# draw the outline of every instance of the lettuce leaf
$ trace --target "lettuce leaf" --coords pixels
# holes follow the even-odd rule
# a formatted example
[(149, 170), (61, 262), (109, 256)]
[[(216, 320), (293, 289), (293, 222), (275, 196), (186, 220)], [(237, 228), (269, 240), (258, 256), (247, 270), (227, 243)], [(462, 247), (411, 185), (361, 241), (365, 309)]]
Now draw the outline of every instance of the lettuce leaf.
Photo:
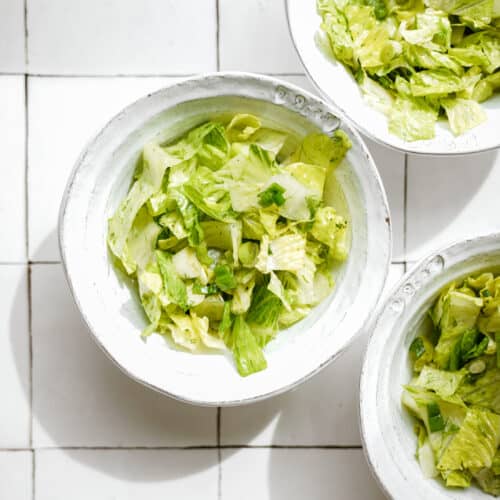
[(455, 135), (460, 135), (486, 121), (487, 117), (485, 112), (476, 101), (469, 99), (457, 99), (446, 99), (442, 100), (442, 105), (446, 111), (450, 126), (450, 127)]
[(148, 199), (160, 189), (164, 173), (166, 169), (179, 162), (178, 159), (169, 155), (155, 143), (149, 143), (144, 148), (142, 162), (142, 172), (140, 176), (132, 186), (127, 196), (123, 201), (113, 216), (109, 219), (108, 228), (108, 245), (114, 255), (120, 260), (124, 260), (124, 250), (129, 233), (137, 214), (142, 206), (146, 203)]
[(493, 458), (497, 450), (500, 439), (500, 416), (487, 411), (472, 408), (467, 411), (466, 416), (459, 430), (453, 438), (441, 457), (437, 465), (438, 470), (461, 470), (464, 468), (469, 468), (474, 469), (486, 467), (491, 467)]
[(250, 328), (247, 324), (242, 316), (236, 316), (232, 330), (232, 349), (238, 371), (240, 375), (245, 376), (264, 370), (267, 366), (267, 362), (259, 345)]

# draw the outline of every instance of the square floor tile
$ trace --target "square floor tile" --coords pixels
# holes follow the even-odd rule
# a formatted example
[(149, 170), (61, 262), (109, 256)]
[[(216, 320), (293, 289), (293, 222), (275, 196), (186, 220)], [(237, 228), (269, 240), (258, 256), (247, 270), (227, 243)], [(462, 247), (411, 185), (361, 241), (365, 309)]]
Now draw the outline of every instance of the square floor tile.
[[(25, 95), (24, 76), (0, 76), (0, 135), (2, 139), (2, 161), (0, 165), (0, 177), (3, 187), (0, 199), (0, 221), (1, 231), (0, 262), (22, 262), (26, 260), (25, 173)], [(4, 7), (0, 1), (0, 23), (2, 22), (1, 11)], [(0, 39), (4, 35), (0, 29)]]
[(25, 67), (25, 40), (24, 17), (24, 5), (22, 0), (1, 0), (0, 5), (0, 71), (5, 72), (23, 72)]
[[(369, 332), (364, 332), (339, 359), (334, 361), (320, 373), (294, 390), (273, 398), (246, 406), (221, 409), (221, 444), (226, 445), (311, 445), (361, 445), (358, 425), (359, 381), (362, 360)], [(385, 293), (403, 274), (404, 265), (392, 265)]]
[(179, 80), (174, 78), (45, 78), (29, 78), (29, 172), (28, 177), (30, 258), (39, 261), (56, 261), (60, 259), (56, 235), (57, 219), (60, 202), (69, 175), (78, 156), (89, 140), (117, 113), (125, 106), (150, 92)]
[(216, 70), (216, 12), (214, 0), (148, 0), (134, 1), (108, 0), (104, 2), (99, 0), (28, 0), (28, 48), (29, 68), (32, 73), (53, 74), (182, 74)]
[(35, 446), (189, 446), (212, 445), (216, 444), (216, 409), (195, 407), (178, 402), (140, 385), (127, 377), (101, 351), (91, 337), (73, 302), (60, 264), (47, 265), (35, 265), (32, 269), (32, 322), (33, 344), (33, 411), (34, 415), (33, 440)]
[(32, 500), (32, 451), (0, 451), (0, 498), (4, 500)]
[(36, 452), (36, 464), (35, 487), (37, 500), (109, 500), (113, 499), (142, 500), (188, 499), (193, 500), (216, 500), (218, 474), (217, 449), (205, 450), (44, 450)]
[(471, 237), (500, 231), (500, 217), (498, 217), (499, 200), (498, 187), (500, 183), (500, 154), (494, 151), (462, 157), (427, 157), (409, 156), (408, 169), (407, 260), (418, 260), (430, 253), (455, 241)]
[(392, 254), (392, 261), (401, 262), (405, 261), (404, 250), (404, 239), (405, 171), (405, 155), (398, 151), (386, 147), (362, 135), (373, 157), (381, 177), (388, 201), (391, 215), (393, 243)]
[(28, 306), (27, 267), (19, 265), (0, 265), (0, 391), (2, 398), (0, 413), (0, 448), (25, 448), (30, 446), (30, 355), (28, 321)]
[(323, 500), (384, 500), (384, 496), (380, 491), (368, 468), (362, 450), (319, 449), (227, 449), (222, 451), (221, 488), (221, 500), (255, 500), (302, 500), (306, 499)]
[(300, 62), (292, 43), (288, 28), (285, 9), (285, 2), (281, 0), (254, 0), (248, 1), (220, 0), (219, 9), (220, 29), (220, 62), (222, 70), (240, 70), (267, 73), (288, 73), (303, 72)]

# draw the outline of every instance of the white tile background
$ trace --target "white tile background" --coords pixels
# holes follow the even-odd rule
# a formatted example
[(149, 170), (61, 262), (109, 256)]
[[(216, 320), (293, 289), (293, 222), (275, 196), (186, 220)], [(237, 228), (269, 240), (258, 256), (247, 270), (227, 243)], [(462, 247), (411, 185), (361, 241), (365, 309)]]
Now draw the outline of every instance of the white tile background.
[[(176, 498), (180, 499), (340, 499), (365, 500), (382, 498), (362, 455), (357, 415), (359, 370), (368, 331), (339, 360), (293, 392), (247, 407), (218, 410), (194, 408), (165, 398), (129, 380), (110, 363), (92, 341), (72, 301), (61, 268), (56, 238), (57, 211), (66, 179), (82, 147), (104, 123), (130, 101), (194, 72), (237, 69), (278, 75), (311, 90), (289, 39), (283, 0), (0, 0), (0, 134), (2, 147), (0, 213), (0, 387), (0, 499), (19, 500)], [(464, 237), (500, 230), (497, 193), (500, 182), (500, 159), (495, 152), (453, 159), (413, 157), (392, 151), (367, 140), (383, 178), (392, 212), (394, 251), (389, 283), (393, 283), (403, 274), (405, 267), (435, 248)]]

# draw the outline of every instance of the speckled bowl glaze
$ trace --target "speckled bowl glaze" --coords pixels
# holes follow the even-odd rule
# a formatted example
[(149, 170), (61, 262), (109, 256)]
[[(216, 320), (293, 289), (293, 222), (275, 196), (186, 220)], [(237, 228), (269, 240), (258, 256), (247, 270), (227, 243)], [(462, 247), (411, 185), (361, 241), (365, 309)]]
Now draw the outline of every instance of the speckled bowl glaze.
[(320, 32), (321, 17), (317, 13), (315, 0), (286, 0), (287, 12), (289, 27), (296, 50), (309, 77), (324, 97), (334, 105), (338, 113), (359, 130), (378, 142), (396, 149), (420, 154), (447, 155), (474, 153), (500, 147), (500, 92), (491, 99), (481, 104), (489, 117), (486, 122), (458, 137), (454, 136), (446, 122), (440, 120), (436, 125), (436, 137), (430, 140), (407, 142), (388, 132), (387, 117), (367, 104), (358, 85), (348, 70), (342, 65), (323, 53), (318, 46), (317, 37), (323, 36)]
[[(258, 400), (284, 391), (313, 375), (343, 351), (370, 318), (384, 285), (390, 259), (390, 224), (386, 199), (375, 165), (360, 137), (351, 127), (341, 122), (321, 100), (294, 86), (273, 78), (241, 73), (219, 73), (192, 78), (149, 95), (132, 104), (111, 120), (82, 153), (70, 177), (61, 206), (59, 232), (61, 252), (68, 280), (76, 302), (95, 340), (123, 371), (139, 382), (180, 400), (203, 405), (235, 405)], [(267, 125), (275, 126), (301, 137), (312, 131), (331, 133), (339, 126), (348, 134), (353, 144), (346, 161), (335, 171), (336, 184), (341, 186), (352, 227), (351, 253), (347, 261), (336, 274), (337, 285), (333, 293), (304, 320), (278, 335), (265, 349), (269, 369), (245, 378), (239, 377), (230, 354), (192, 354), (169, 347), (162, 338), (154, 335), (144, 342), (139, 335), (146, 323), (134, 287), (113, 268), (106, 244), (107, 220), (127, 193), (132, 178), (134, 165), (144, 144), (151, 140), (165, 141), (172, 140), (211, 117), (224, 113), (253, 112)]]
[(415, 457), (416, 437), (413, 431), (414, 421), (400, 403), (402, 386), (411, 380), (411, 366), (408, 355), (408, 350), (420, 323), (442, 288), (452, 281), (485, 269), (500, 268), (500, 234), (493, 234), (455, 244), (432, 255), (422, 261), (409, 273), (405, 275), (382, 306), (366, 351), (361, 377), (360, 400), (361, 426), (365, 452), (374, 474), (389, 497), (394, 499), (417, 500), (481, 500), (493, 498), (474, 486), (466, 490), (447, 489), (437, 480), (424, 478)]

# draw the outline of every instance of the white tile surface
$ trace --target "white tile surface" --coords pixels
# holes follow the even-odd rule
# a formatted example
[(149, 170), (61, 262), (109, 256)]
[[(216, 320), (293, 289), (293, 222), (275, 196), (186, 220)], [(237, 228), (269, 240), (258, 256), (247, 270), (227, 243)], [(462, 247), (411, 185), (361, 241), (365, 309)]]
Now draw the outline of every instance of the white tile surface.
[(163, 500), (167, 499), (217, 500), (217, 450), (73, 450), (69, 451), (53, 450), (36, 451), (36, 473), (35, 478), (36, 500), (109, 500), (113, 499), (140, 500)]
[(498, 218), (500, 173), (500, 155), (496, 151), (463, 157), (433, 158), (410, 156), (408, 166), (407, 260), (418, 260), (435, 250), (457, 240), (498, 231), (500, 230), (500, 216)]
[(147, 0), (135, 1), (113, 0), (28, 0), (28, 46), (29, 66), (31, 73), (55, 74), (182, 74), (216, 70), (216, 21), (215, 0)]
[(26, 266), (14, 265), (0, 265), (0, 391), (2, 398), (0, 413), (0, 448), (24, 448), (29, 447), (30, 434), (29, 373), (30, 356), (29, 351), (27, 271)]
[(202, 408), (186, 405), (165, 397), (132, 381), (116, 367), (95, 344), (83, 323), (71, 297), (60, 264), (47, 265), (34, 265), (32, 271), (32, 321), (33, 343), (33, 410), (34, 414), (33, 441), (35, 446), (181, 446), (212, 445), (216, 444), (216, 409)]
[(57, 219), (60, 201), (70, 172), (83, 147), (112, 117), (128, 104), (152, 91), (156, 90), (179, 80), (175, 78), (29, 78), (29, 167), (28, 182), (29, 206), (29, 255), (32, 260), (52, 261), (60, 260), (56, 234)]
[[(360, 445), (361, 441), (358, 427), (359, 377), (362, 360), (369, 332), (364, 332), (343, 355), (320, 373), (293, 391), (249, 406), (226, 408), (221, 409), (221, 444), (226, 445), (322, 445)], [(403, 274), (403, 265), (392, 265), (386, 292)]]
[(385, 498), (370, 474), (362, 450), (316, 449), (228, 449), (222, 451), (221, 492), (221, 500), (302, 500), (306, 499), (323, 500), (381, 500)]
[(389, 205), (391, 216), (393, 241), (392, 258), (393, 261), (401, 262), (405, 260), (404, 251), (404, 215), (405, 155), (397, 151), (385, 147), (363, 136), (377, 166), (385, 189)]
[(17, 0), (1, 0), (0, 5), (0, 71), (5, 72), (20, 72), (24, 71), (25, 65), (25, 54), (24, 11), (23, 1)]
[(0, 498), (3, 500), (32, 500), (32, 451), (0, 451)]
[[(2, 161), (0, 165), (0, 178), (3, 187), (0, 199), (0, 222), (1, 232), (0, 261), (21, 262), (26, 260), (25, 195), (25, 101), (24, 76), (0, 76), (0, 132), (2, 152)], [(3, 20), (1, 11), (4, 7), (0, 1), (0, 24)], [(0, 38), (4, 37), (0, 26)], [(0, 41), (0, 47), (4, 41)]]
[(292, 44), (288, 29), (285, 10), (285, 2), (281, 0), (253, 0), (249, 1), (233, 0), (220, 0), (220, 62), (222, 70), (238, 70), (268, 73), (302, 73), (303, 70)]

